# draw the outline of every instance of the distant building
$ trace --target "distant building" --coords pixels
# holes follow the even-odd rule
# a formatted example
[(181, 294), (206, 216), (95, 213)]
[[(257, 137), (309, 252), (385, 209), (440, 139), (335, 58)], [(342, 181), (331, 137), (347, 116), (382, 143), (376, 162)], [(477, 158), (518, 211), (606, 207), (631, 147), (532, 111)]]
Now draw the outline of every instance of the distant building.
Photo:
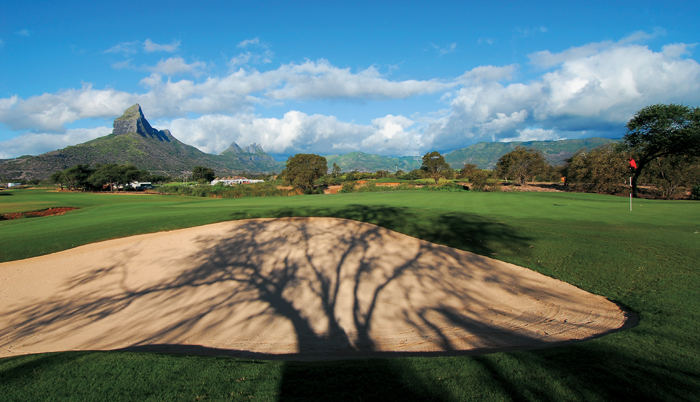
[(150, 182), (133, 182), (129, 184), (133, 189), (140, 190), (150, 189), (153, 188), (152, 183)]
[(9, 188), (16, 187), (20, 187), (21, 185), (21, 183), (7, 183), (7, 186), (5, 187)]
[(216, 179), (211, 182), (211, 185), (215, 185), (221, 183), (228, 186), (233, 185), (248, 184), (261, 183), (265, 180), (255, 180), (246, 178), (244, 177), (236, 176), (232, 178)]

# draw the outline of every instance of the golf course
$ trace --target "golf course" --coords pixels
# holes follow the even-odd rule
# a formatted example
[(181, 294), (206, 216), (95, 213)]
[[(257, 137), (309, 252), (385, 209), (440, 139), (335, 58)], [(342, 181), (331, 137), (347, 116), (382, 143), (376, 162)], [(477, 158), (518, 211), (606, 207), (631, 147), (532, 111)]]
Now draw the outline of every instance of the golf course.
[[(471, 261), (468, 252), (526, 269), (578, 288), (567, 291), (570, 295), (580, 290), (602, 297), (628, 313), (629, 322), (622, 328), (579, 336), (576, 342), (537, 343), (526, 348), (484, 348), (465, 354), (447, 340), (439, 351), (407, 355), (374, 345), (382, 354), (306, 360), (292, 354), (281, 360), (259, 348), (245, 357), (233, 357), (223, 348), (196, 342), (186, 347), (163, 341), (152, 344), (49, 353), (15, 353), (25, 345), (0, 344), (0, 400), (267, 400), (398, 400), (455, 401), (475, 400), (592, 401), (629, 400), (695, 401), (700, 391), (700, 202), (635, 199), (632, 212), (627, 198), (594, 194), (507, 192), (452, 192), (404, 191), (226, 199), (177, 196), (59, 192), (41, 188), (0, 191), (0, 216), (63, 207), (77, 208), (62, 215), (0, 220), (0, 304), (10, 304), (11, 264), (40, 257), (43, 277), (31, 278), (32, 283), (50, 283), (52, 254), (118, 241), (201, 228), (200, 237), (222, 225), (236, 224), (236, 237), (254, 229), (279, 234), (265, 247), (239, 241), (250, 249), (244, 260), (255, 262), (256, 246), (263, 255), (286, 246), (278, 241), (288, 228), (271, 226), (275, 222), (319, 222), (330, 227), (345, 224), (369, 245), (382, 245), (371, 258), (382, 259), (382, 248), (390, 255), (400, 242), (419, 242), (415, 247), (449, 253), (458, 261)], [(97, 323), (114, 313), (113, 299), (106, 298), (41, 305), (23, 310), (24, 322), (0, 316), (0, 339), (8, 339), (40, 322), (60, 338), (79, 320)], [(130, 321), (124, 330), (137, 333), (159, 314), (154, 311), (140, 321)], [(213, 289), (221, 280), (211, 271), (206, 277), (187, 280)], [(236, 258), (224, 249), (210, 251), (209, 260)], [(362, 349), (362, 322), (352, 343)], [(75, 278), (76, 290), (89, 279), (88, 274)], [(67, 267), (56, 263), (56, 275)], [(391, 283), (398, 295), (400, 281)], [(375, 232), (385, 236), (373, 243)], [(415, 280), (425, 286), (427, 276)], [(160, 306), (166, 315), (168, 302)], [(139, 252), (148, 256), (149, 247)], [(337, 245), (324, 243), (329, 250)]]

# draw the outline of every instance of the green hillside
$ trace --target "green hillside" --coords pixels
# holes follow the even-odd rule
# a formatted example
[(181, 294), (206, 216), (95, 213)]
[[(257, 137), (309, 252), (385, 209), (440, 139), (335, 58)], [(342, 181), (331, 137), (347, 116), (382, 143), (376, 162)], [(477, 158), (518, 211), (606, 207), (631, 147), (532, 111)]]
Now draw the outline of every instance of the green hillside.
[(461, 169), (465, 163), (472, 163), (483, 169), (490, 169), (494, 168), (500, 157), (505, 154), (513, 150), (518, 146), (537, 149), (542, 151), (549, 163), (555, 166), (561, 164), (578, 150), (584, 148), (591, 148), (617, 141), (609, 139), (595, 137), (594, 138), (552, 141), (544, 141), (510, 142), (506, 143), (498, 142), (481, 142), (468, 147), (452, 151), (444, 155), (446, 162), (448, 162), (452, 168)]
[(389, 157), (359, 152), (353, 152), (343, 155), (334, 154), (325, 156), (330, 170), (335, 162), (343, 171), (347, 172), (355, 170), (362, 172), (375, 172), (378, 170), (387, 170), (392, 172), (396, 169), (407, 171), (420, 168), (421, 164), (421, 157), (417, 156), (393, 157)]

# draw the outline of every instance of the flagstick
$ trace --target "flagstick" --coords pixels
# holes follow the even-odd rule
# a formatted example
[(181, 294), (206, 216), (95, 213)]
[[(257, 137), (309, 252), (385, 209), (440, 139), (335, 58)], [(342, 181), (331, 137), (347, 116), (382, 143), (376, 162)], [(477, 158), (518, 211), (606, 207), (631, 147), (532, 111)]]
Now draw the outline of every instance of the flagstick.
[(631, 189), (630, 198), (630, 212), (632, 212), (632, 177), (630, 177), (630, 185)]

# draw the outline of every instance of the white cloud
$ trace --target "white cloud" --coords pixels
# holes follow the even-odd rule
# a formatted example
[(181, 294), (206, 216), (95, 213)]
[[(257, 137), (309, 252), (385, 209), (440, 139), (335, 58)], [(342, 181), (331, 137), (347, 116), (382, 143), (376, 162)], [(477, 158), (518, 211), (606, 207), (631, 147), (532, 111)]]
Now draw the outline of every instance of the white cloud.
[(79, 120), (89, 118), (104, 118), (117, 117), (138, 98), (137, 96), (112, 89), (96, 90), (90, 85), (85, 85), (80, 89), (73, 89), (65, 90), (52, 94), (48, 94), (22, 99), (15, 95), (8, 98), (0, 98), (0, 123), (4, 123), (12, 130), (25, 130), (59, 132), (65, 132), (64, 125)]
[(133, 54), (137, 52), (141, 42), (137, 41), (130, 42), (122, 42), (104, 51), (104, 53), (121, 53), (126, 55)]
[(143, 42), (140, 41), (122, 42), (104, 51), (104, 53), (120, 53), (126, 55), (135, 54), (141, 49), (146, 52), (149, 53), (160, 51), (171, 53), (177, 51), (182, 41), (174, 41), (170, 44), (160, 44), (154, 43), (151, 39), (147, 39)]
[(619, 135), (624, 134), (624, 124), (642, 107), (656, 103), (700, 104), (700, 63), (687, 57), (692, 46), (681, 44), (668, 45), (660, 52), (654, 52), (645, 46), (629, 43), (626, 39), (618, 42), (602, 42), (569, 49), (561, 53), (539, 52), (530, 56), (533, 64), (556, 68), (531, 82), (503, 85), (494, 81), (513, 73), (505, 70), (500, 74), (492, 67), (469, 71), (459, 79), (465, 86), (449, 95), (450, 107), (449, 115), (437, 119), (424, 131), (423, 144), (437, 144), (445, 149), (480, 140), (551, 139), (565, 136), (559, 133), (567, 133), (569, 138), (587, 130)]
[(27, 29), (23, 29), (21, 30), (16, 32), (17, 35), (25, 37), (29, 37), (30, 35), (30, 31)]
[(518, 135), (514, 137), (501, 139), (500, 142), (511, 142), (515, 141), (519, 142), (532, 141), (540, 141), (559, 140), (566, 139), (560, 137), (555, 131), (551, 129), (547, 130), (540, 128), (526, 128), (516, 130)]
[(112, 63), (111, 66), (111, 67), (115, 69), (133, 68), (135, 67), (131, 64), (131, 60), (124, 60), (126, 61)]
[(489, 66), (478, 66), (466, 72), (461, 76), (456, 79), (456, 81), (464, 85), (471, 85), (485, 81), (494, 81), (511, 80), (518, 68), (518, 64), (514, 64), (501, 67), (487, 65)]
[(4, 42), (1, 38), (0, 40), (0, 47), (1, 49), (4, 45)]
[(259, 45), (260, 43), (259, 38), (255, 37), (257, 38), (249, 39), (245, 40), (241, 42), (237, 45), (237, 47), (244, 48), (251, 45)]
[(256, 64), (264, 64), (271, 63), (274, 57), (274, 53), (269, 48), (268, 44), (262, 42), (257, 38), (244, 40), (237, 45), (237, 47), (246, 49), (251, 47), (259, 49), (259, 52), (254, 52), (248, 51), (241, 53), (237, 56), (233, 57), (228, 63), (229, 68), (233, 69), (239, 66), (251, 63)]
[(170, 44), (158, 44), (151, 41), (151, 39), (146, 39), (144, 42), (144, 50), (148, 53), (160, 51), (171, 53), (177, 51), (181, 43), (180, 39), (179, 41), (174, 41)]
[(187, 73), (196, 76), (201, 75), (208, 65), (203, 62), (194, 62), (188, 65), (181, 57), (172, 57), (165, 60), (161, 59), (156, 66), (145, 67), (144, 69), (155, 73), (167, 75), (174, 75)]
[(421, 147), (419, 134), (415, 131), (406, 131), (414, 123), (405, 117), (389, 115), (373, 120), (372, 125), (362, 125), (339, 121), (334, 116), (310, 115), (297, 111), (288, 111), (281, 119), (273, 118), (264, 118), (246, 113), (231, 116), (219, 115), (209, 115), (194, 119), (180, 118), (169, 122), (163, 121), (157, 122), (158, 127), (166, 127), (180, 140), (193, 145), (206, 152), (219, 153), (228, 147), (233, 140), (242, 147), (256, 141), (268, 152), (275, 155), (283, 155), (301, 152), (311, 152), (321, 154), (336, 152), (342, 153), (370, 147), (372, 153), (391, 155), (415, 154)]
[(322, 59), (316, 62), (308, 61), (302, 64), (292, 64), (284, 65), (274, 71), (264, 73), (264, 76), (281, 83), (281, 87), (273, 88), (267, 91), (267, 95), (274, 99), (327, 99), (348, 98), (371, 99), (403, 99), (418, 95), (436, 92), (454, 87), (454, 83), (442, 82), (436, 79), (425, 81), (410, 80), (402, 81), (389, 81), (380, 74), (377, 68), (373, 66), (355, 73), (351, 72), (349, 68), (343, 69), (331, 65), (328, 61)]
[(496, 39), (491, 38), (487, 37), (482, 37), (478, 39), (477, 44), (480, 45), (483, 43), (490, 45), (496, 42)]
[(112, 127), (98, 127), (93, 128), (68, 129), (65, 133), (61, 134), (40, 133), (36, 134), (32, 133), (27, 133), (11, 139), (0, 142), (0, 159), (6, 159), (24, 155), (35, 155), (63, 148), (67, 146), (88, 141), (111, 133)]

